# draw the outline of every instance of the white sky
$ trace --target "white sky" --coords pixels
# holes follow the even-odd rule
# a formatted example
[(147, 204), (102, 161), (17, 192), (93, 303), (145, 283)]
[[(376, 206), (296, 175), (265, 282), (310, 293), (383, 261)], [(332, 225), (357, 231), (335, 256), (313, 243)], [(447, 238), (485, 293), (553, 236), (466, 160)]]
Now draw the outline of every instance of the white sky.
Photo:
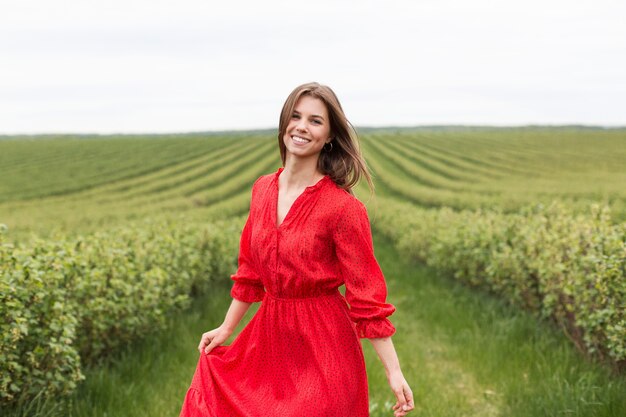
[(338, 95), (349, 119), (358, 126), (449, 124), (565, 124), (626, 125), (626, 0), (527, 0), (523, 1), (451, 0), (354, 1), (210, 0), (0, 0), (0, 133), (115, 132), (175, 132), (276, 127), (281, 106), (293, 87), (312, 80), (329, 85)]

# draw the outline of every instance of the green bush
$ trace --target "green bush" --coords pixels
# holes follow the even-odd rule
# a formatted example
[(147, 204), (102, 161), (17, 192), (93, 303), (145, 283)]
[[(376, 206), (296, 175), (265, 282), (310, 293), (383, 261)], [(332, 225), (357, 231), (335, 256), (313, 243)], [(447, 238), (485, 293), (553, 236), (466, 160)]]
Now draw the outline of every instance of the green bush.
[(49, 395), (66, 394), (72, 391), (83, 377), (80, 366), (97, 362), (123, 345), (163, 327), (167, 315), (188, 305), (190, 296), (205, 293), (210, 290), (212, 280), (229, 276), (236, 266), (237, 246), (242, 220), (235, 219), (206, 225), (188, 224), (169, 221), (153, 221), (81, 237), (35, 240), (22, 247), (0, 242), (0, 326), (2, 333), (0, 340), (0, 404), (8, 404), (40, 394)]
[(401, 252), (470, 285), (482, 287), (500, 295), (510, 302), (530, 310), (542, 317), (554, 319), (578, 346), (594, 356), (611, 361), (619, 366), (626, 364), (626, 223), (612, 224), (608, 207), (593, 205), (587, 214), (575, 214), (556, 201), (549, 206), (528, 206), (513, 214), (504, 214), (497, 210), (462, 211), (456, 212), (448, 208), (433, 210), (419, 208), (407, 203), (395, 202), (377, 216), (377, 226), (394, 241)]

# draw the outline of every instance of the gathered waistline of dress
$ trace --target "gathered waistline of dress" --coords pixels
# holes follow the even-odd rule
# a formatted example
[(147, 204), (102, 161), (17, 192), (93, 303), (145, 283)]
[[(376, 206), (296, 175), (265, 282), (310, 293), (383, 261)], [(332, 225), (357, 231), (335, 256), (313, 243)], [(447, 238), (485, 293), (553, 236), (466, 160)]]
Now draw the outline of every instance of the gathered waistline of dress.
[(336, 289), (326, 293), (322, 293), (305, 297), (278, 297), (273, 295), (266, 291), (265, 293), (265, 297), (275, 300), (280, 301), (294, 302), (301, 301), (316, 299), (326, 297), (331, 297), (336, 296), (341, 294), (338, 289)]

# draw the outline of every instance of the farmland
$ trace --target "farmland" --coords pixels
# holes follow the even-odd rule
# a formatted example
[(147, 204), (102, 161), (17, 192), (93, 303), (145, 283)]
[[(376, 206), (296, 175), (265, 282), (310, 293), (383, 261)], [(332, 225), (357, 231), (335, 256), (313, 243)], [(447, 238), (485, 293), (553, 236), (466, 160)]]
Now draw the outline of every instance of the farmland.
[[(55, 229), (68, 232), (95, 230), (115, 223), (156, 214), (186, 214), (203, 219), (244, 213), (250, 185), (258, 176), (276, 170), (280, 163), (275, 139), (269, 135), (243, 134), (224, 137), (100, 137), (85, 139), (75, 137), (0, 141), (0, 216), (15, 238), (32, 231), (40, 235)], [(614, 221), (626, 220), (626, 168), (626, 135), (623, 131), (569, 130), (529, 130), (450, 131), (424, 131), (363, 134), (363, 151), (375, 177), (378, 195), (393, 197), (423, 207), (450, 207), (457, 209), (496, 208), (513, 211), (525, 204), (548, 203), (556, 199), (579, 211), (585, 211), (593, 202), (609, 205)]]
[[(421, 415), (529, 415), (545, 408), (574, 415), (616, 416), (626, 408), (618, 393), (626, 387), (621, 370), (626, 358), (626, 285), (624, 279), (626, 220), (626, 130), (522, 128), (518, 129), (395, 129), (366, 131), (361, 137), (362, 149), (374, 178), (377, 196), (371, 200), (363, 183), (355, 192), (366, 203), (377, 241), (384, 245), (385, 266), (399, 276), (388, 276), (391, 301), (397, 300), (406, 340), (399, 342), (402, 363), (411, 363), (413, 354), (437, 364), (445, 354), (450, 360), (441, 369), (452, 377), (461, 368), (466, 390), (431, 392)], [(225, 278), (236, 253), (236, 237), (248, 208), (251, 184), (261, 175), (273, 172), (281, 165), (275, 137), (270, 133), (246, 132), (220, 135), (123, 136), (0, 138), (0, 213), (2, 253), (3, 298), (28, 309), (31, 284), (25, 277), (37, 270), (44, 285), (47, 278), (51, 295), (32, 289), (40, 298), (65, 301), (74, 327), (59, 329), (55, 337), (70, 339), (76, 350), (56, 355), (64, 384), (53, 384), (40, 375), (20, 374), (45, 391), (72, 393), (84, 378), (108, 367), (99, 361), (100, 351), (154, 336), (145, 331), (153, 320), (161, 333), (168, 331), (166, 316), (185, 313), (194, 298), (224, 295)], [(34, 331), (19, 320), (33, 316), (5, 308), (3, 318), (11, 337), (4, 340), (4, 353), (31, 347)], [(97, 283), (88, 289), (78, 284), (90, 268), (105, 277), (132, 271), (142, 285), (104, 290)], [(539, 369), (525, 369), (522, 354), (510, 354), (514, 368), (529, 379), (524, 383), (507, 379), (492, 361), (519, 344), (532, 360), (546, 364)], [(136, 308), (158, 308), (160, 312), (140, 323), (133, 320), (142, 310), (119, 309), (106, 302), (120, 290), (139, 300), (154, 300)], [(85, 331), (91, 313), (78, 312), (77, 305), (96, 305), (90, 298), (106, 304), (108, 325)], [(555, 390), (553, 397), (534, 398), (527, 409), (513, 400), (523, 392), (534, 397), (542, 393), (530, 388), (549, 374), (556, 376), (541, 391)], [(379, 413), (387, 397), (383, 377), (372, 370), (372, 413)], [(431, 367), (407, 366), (416, 381), (428, 385), (423, 374), (445, 387), (452, 382)], [(445, 297), (461, 300), (456, 308), (471, 310), (477, 321), (440, 319), (445, 307), (451, 316), (459, 314)], [(478, 352), (488, 333), (509, 341), (494, 345), (491, 359)], [(35, 312), (53, 323), (68, 321), (59, 312), (42, 308)], [(426, 301), (426, 292), (442, 297), (440, 302), (418, 310), (410, 299)], [(509, 332), (528, 332), (534, 323), (540, 323), (539, 335), (523, 342)], [(460, 321), (471, 327), (472, 341), (456, 336), (453, 330)], [(0, 397), (6, 402), (18, 396), (18, 382), (7, 379), (3, 389), (15, 388), (13, 394)], [(143, 288), (157, 283), (168, 291), (145, 294)], [(482, 370), (470, 364), (478, 358), (494, 369)], [(410, 261), (431, 268), (414, 275)], [(123, 335), (114, 323), (126, 320), (131, 324)], [(25, 290), (17, 296), (9, 283), (23, 283)], [(175, 397), (187, 381), (182, 377), (170, 394)], [(367, 349), (368, 370), (379, 365)], [(204, 263), (200, 255), (209, 248), (215, 256)], [(396, 268), (391, 258), (401, 256), (407, 263)], [(454, 404), (446, 411), (437, 407), (437, 400)], [(214, 275), (209, 285), (200, 284), (203, 274)], [(107, 343), (94, 347), (90, 343), (94, 335)], [(12, 371), (24, 366), (17, 354)], [(41, 352), (36, 359), (43, 363), (50, 358)], [(596, 386), (603, 386), (604, 394), (597, 398)], [(467, 346), (470, 357), (463, 357), (461, 346)], [(495, 334), (489, 323), (503, 327)], [(436, 336), (422, 341), (425, 332)], [(167, 293), (174, 301), (162, 302)], [(579, 356), (589, 360), (577, 365)], [(115, 261), (115, 253), (126, 255)], [(421, 344), (413, 352), (408, 346)]]

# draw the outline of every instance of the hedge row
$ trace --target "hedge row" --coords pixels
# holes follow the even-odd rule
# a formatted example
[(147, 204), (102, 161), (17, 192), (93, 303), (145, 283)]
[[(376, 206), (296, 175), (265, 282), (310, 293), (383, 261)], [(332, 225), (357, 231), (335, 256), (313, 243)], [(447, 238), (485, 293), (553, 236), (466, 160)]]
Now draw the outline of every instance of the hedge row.
[(121, 346), (164, 327), (168, 314), (187, 306), (192, 294), (210, 291), (211, 279), (228, 276), (236, 266), (237, 243), (243, 221), (236, 219), (202, 226), (164, 221), (145, 223), (82, 237), (35, 240), (27, 246), (18, 247), (1, 241), (0, 237), (0, 405), (28, 399), (39, 393), (46, 395), (66, 394), (72, 391), (83, 377), (81, 366), (94, 363)]
[(410, 257), (425, 263), (466, 283), (493, 291), (513, 303), (535, 312), (542, 317), (554, 319), (580, 348), (601, 359), (607, 359), (620, 367), (626, 366), (626, 223), (612, 224), (608, 208), (595, 205), (586, 214), (574, 214), (558, 202), (546, 207), (540, 205), (524, 208), (515, 214), (504, 214), (496, 210), (463, 211), (457, 212), (446, 208), (435, 210), (417, 208), (409, 203), (394, 203), (377, 213), (376, 225), (395, 241), (399, 250)]

